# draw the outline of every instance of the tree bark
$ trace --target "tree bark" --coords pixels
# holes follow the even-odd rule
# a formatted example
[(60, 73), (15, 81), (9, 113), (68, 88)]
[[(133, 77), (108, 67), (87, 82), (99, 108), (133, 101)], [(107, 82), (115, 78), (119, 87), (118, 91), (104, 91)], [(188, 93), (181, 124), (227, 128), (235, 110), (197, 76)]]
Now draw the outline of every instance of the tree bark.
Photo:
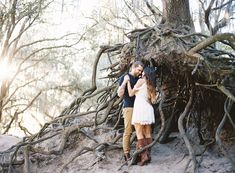
[(189, 1), (187, 0), (164, 0), (162, 1), (163, 5), (163, 23), (170, 24), (172, 25), (170, 26), (176, 27), (176, 28), (183, 25), (187, 25), (194, 29), (193, 23), (191, 19), (189, 7)]

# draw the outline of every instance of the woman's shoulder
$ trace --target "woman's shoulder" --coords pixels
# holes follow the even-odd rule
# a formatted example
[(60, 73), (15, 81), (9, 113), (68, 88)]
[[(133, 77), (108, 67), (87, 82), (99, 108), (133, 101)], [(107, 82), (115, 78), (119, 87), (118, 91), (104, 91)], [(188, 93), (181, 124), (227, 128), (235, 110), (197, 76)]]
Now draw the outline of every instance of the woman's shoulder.
[(145, 80), (141, 78), (140, 79), (139, 78), (137, 82), (140, 84), (138, 85), (141, 85), (145, 83)]
[(137, 90), (139, 90), (141, 87), (142, 89), (142, 87), (145, 82), (145, 80), (141, 78), (137, 81), (137, 82), (134, 88)]

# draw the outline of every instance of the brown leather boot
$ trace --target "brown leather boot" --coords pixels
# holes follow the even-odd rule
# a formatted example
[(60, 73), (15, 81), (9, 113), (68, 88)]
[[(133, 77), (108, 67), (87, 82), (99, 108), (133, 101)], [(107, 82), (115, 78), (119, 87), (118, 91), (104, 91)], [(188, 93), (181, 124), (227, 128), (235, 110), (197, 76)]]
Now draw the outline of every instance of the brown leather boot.
[[(148, 158), (149, 158), (148, 162), (151, 162), (151, 148), (148, 148)], [(146, 145), (147, 145), (151, 144), (153, 140), (151, 139), (153, 138), (146, 138)]]
[[(148, 156), (148, 152), (149, 151), (145, 150), (141, 153), (140, 154), (140, 162), (137, 163), (139, 164), (137, 165), (142, 166), (147, 163), (148, 159), (149, 160)], [(140, 148), (144, 148), (142, 147), (146, 146), (146, 139), (142, 139), (138, 140), (140, 147)]]
[[(133, 165), (137, 165), (139, 161), (140, 162), (141, 161), (141, 157), (139, 153), (136, 157), (135, 162), (134, 160)], [(136, 143), (136, 150), (140, 149), (141, 148), (139, 140), (137, 140)]]

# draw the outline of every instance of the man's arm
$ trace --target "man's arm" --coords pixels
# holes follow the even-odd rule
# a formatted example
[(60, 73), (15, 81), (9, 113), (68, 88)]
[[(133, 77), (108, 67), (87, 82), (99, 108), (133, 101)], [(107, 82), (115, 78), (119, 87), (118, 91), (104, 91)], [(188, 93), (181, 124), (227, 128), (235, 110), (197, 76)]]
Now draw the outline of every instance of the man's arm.
[(123, 97), (125, 90), (125, 89), (127, 82), (125, 81), (123, 81), (121, 85), (121, 87), (120, 85), (117, 91), (117, 93), (119, 97)]
[(117, 93), (119, 97), (123, 97), (123, 96), (125, 92), (125, 88), (127, 84), (127, 82), (129, 78), (125, 77), (124, 77), (119, 80), (123, 82), (120, 82), (121, 84), (118, 89), (117, 92)]

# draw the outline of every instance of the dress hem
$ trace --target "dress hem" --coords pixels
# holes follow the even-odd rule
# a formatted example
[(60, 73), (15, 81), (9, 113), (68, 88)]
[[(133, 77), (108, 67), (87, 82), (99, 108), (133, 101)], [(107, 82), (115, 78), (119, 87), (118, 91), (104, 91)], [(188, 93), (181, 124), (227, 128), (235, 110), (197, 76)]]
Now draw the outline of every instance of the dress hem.
[(136, 124), (145, 125), (150, 125), (156, 123), (154, 122), (133, 122), (130, 124), (134, 125)]

